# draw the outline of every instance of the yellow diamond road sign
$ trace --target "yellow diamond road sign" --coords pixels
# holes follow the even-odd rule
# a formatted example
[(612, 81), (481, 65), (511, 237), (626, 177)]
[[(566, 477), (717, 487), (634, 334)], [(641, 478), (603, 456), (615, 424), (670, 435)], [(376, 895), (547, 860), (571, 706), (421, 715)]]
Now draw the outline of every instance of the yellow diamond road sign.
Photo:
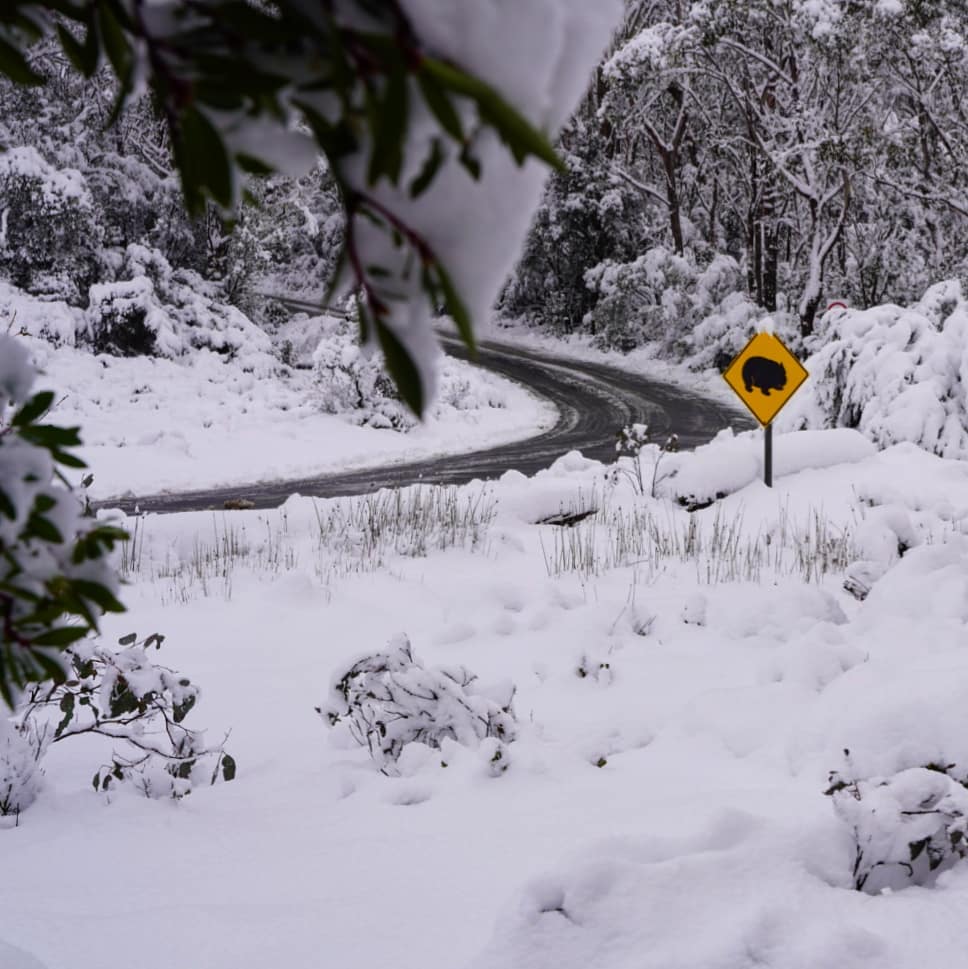
[(744, 403), (761, 425), (769, 425), (783, 406), (808, 377), (808, 373), (796, 358), (776, 336), (758, 332), (735, 358), (723, 374), (725, 380)]

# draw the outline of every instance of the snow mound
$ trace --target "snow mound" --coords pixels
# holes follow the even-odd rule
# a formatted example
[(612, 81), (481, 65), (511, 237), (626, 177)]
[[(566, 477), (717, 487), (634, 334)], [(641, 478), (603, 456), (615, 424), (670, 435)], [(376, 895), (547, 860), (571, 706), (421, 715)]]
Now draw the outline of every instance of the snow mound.
[[(926, 925), (914, 932), (916, 914), (910, 910), (892, 927), (890, 905), (877, 909), (862, 904), (869, 899), (843, 891), (831, 862), (833, 853), (822, 844), (824, 829), (783, 826), (745, 812), (724, 811), (692, 830), (639, 839), (617, 838), (594, 845), (561, 871), (532, 882), (500, 919), (494, 939), (471, 968), (568, 969), (745, 969), (756, 964), (774, 969), (811, 969), (822, 966), (869, 969), (890, 949), (896, 966), (923, 966), (920, 940), (930, 935)], [(951, 944), (960, 932), (940, 908), (916, 913), (929, 921), (931, 937)], [(898, 947), (908, 957), (897, 961)], [(682, 825), (670, 818), (670, 830)], [(882, 936), (893, 936), (890, 948)]]
[[(762, 432), (752, 431), (736, 434), (729, 428), (718, 434), (711, 442), (692, 451), (664, 455), (658, 490), (663, 496), (672, 497), (689, 506), (700, 506), (740, 490), (763, 475), (764, 450)], [(774, 435), (773, 473), (775, 478), (796, 474), (807, 469), (820, 469), (864, 460), (875, 452), (875, 446), (859, 432), (847, 428)]]

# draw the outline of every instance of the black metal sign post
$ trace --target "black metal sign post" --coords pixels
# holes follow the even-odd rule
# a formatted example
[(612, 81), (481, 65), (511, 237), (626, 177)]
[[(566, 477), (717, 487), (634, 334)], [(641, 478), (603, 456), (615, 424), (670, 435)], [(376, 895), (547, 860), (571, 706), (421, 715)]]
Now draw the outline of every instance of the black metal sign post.
[(772, 421), (764, 426), (764, 481), (767, 487), (773, 488), (773, 444)]

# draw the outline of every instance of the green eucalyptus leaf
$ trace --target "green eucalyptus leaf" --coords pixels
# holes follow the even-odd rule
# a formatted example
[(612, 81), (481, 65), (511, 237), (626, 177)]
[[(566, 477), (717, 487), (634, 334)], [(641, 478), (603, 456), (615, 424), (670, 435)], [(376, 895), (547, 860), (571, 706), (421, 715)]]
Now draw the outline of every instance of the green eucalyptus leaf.
[(424, 389), (416, 364), (406, 349), (389, 327), (377, 320), (376, 327), (380, 345), (383, 352), (388, 370), (404, 401), (418, 417), (422, 416), (425, 404)]

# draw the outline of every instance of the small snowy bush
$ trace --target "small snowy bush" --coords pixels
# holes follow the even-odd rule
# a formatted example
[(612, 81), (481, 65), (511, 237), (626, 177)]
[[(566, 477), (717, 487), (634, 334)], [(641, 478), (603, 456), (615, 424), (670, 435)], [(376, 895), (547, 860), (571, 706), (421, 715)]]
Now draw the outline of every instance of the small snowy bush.
[[(614, 485), (623, 477), (630, 481), (637, 495), (656, 497), (656, 488), (662, 479), (659, 476), (659, 468), (664, 454), (679, 451), (679, 442), (678, 435), (670, 434), (661, 445), (652, 443), (650, 427), (645, 423), (632, 423), (623, 427), (616, 436), (615, 450), (618, 456), (615, 464), (609, 474), (609, 480)], [(650, 479), (647, 487), (643, 463), (647, 457), (651, 459)]]
[(126, 535), (123, 531), (85, 517), (82, 502), (66, 483), (61, 467), (84, 468), (71, 449), (80, 444), (77, 428), (64, 428), (42, 422), (54, 399), (52, 391), (30, 395), (35, 376), (25, 348), (13, 338), (0, 334), (0, 697), (11, 707), (19, 690), (29, 681), (64, 676), (58, 653), (96, 628), (100, 613), (124, 611), (115, 594), (119, 583), (107, 556)]
[(896, 889), (911, 884), (923, 885), (931, 883), (935, 874), (968, 854), (968, 779), (951, 776), (954, 765), (931, 765), (903, 770), (889, 777), (847, 781), (836, 771), (830, 775), (831, 784), (826, 793), (832, 797), (836, 813), (852, 830), (855, 842), (853, 876), (855, 889), (876, 893), (885, 888)]
[(356, 423), (372, 427), (408, 430), (416, 425), (416, 420), (401, 400), (392, 380), (386, 371), (380, 353), (369, 353), (357, 344), (352, 333), (354, 325), (350, 320), (329, 319), (313, 356), (314, 373), (320, 406), (325, 413), (348, 415)]
[(194, 784), (234, 779), (235, 762), (222, 745), (206, 746), (203, 732), (186, 727), (183, 722), (198, 701), (199, 689), (186, 676), (151, 661), (149, 649), (159, 649), (165, 637), (155, 634), (138, 643), (134, 633), (120, 639), (121, 650), (110, 649), (89, 639), (73, 646), (69, 652), (69, 678), (60, 682), (47, 681), (30, 686), (17, 713), (21, 732), (57, 743), (75, 736), (92, 734), (108, 737), (119, 745), (112, 753), (111, 762), (99, 768), (92, 779), (95, 790), (106, 793), (122, 782), (128, 782), (147, 797), (177, 799), (189, 794)]
[(0, 816), (17, 816), (34, 802), (41, 787), (42, 779), (40, 761), (46, 748), (46, 736), (29, 726), (0, 718)]
[(487, 692), (480, 688), (475, 675), (462, 666), (428, 669), (414, 658), (408, 638), (401, 634), (389, 643), (386, 651), (365, 656), (333, 678), (328, 705), (316, 709), (330, 726), (345, 723), (356, 742), (365, 747), (384, 774), (396, 774), (396, 762), (406, 745), (415, 742), (437, 749), (447, 739), (475, 748), (489, 738), (494, 746), (492, 762), (506, 769), (508, 757), (505, 745), (515, 739), (515, 718), (512, 707), (514, 688), (508, 685)]

